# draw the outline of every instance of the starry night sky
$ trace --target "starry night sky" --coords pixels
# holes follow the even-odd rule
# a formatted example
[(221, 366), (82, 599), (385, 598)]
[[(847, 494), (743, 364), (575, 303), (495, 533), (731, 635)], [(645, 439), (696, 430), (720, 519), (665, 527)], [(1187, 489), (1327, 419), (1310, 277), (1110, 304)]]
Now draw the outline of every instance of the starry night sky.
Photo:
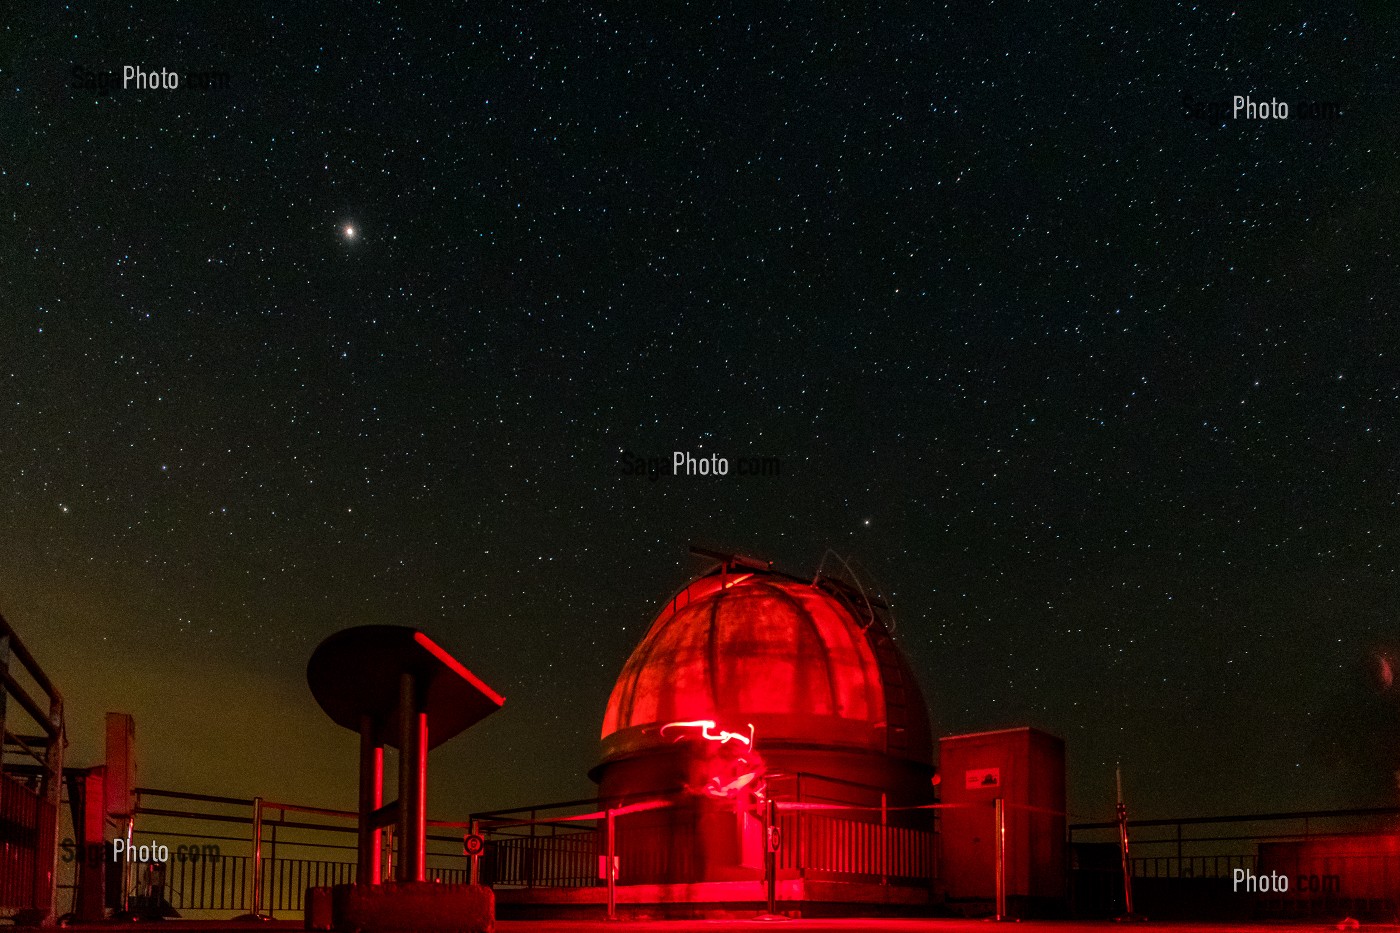
[[(505, 710), (433, 756), (432, 814), (587, 796), (606, 693), (657, 607), (706, 564), (686, 555), (691, 542), (756, 554), (807, 575), (828, 547), (859, 557), (884, 584), (941, 734), (1029, 723), (1067, 738), (1074, 815), (1106, 818), (1119, 757), (1136, 816), (1396, 803), (1400, 707), (1378, 674), (1400, 616), (1400, 321), (1396, 315), (1397, 52), (1393, 26), (1351, 9), (1168, 4), (1130, 15), (1119, 4), (884, 7), (857, 12), (821, 6), (478, 4), (434, 10), (195, 3), (173, 10), (34, 5), (1, 25), (4, 221), (0, 234), (0, 607), (68, 695), (72, 762), (96, 763), (105, 709), (134, 712), (146, 785), (352, 805), (354, 740), (314, 708), (303, 674), (313, 646), (337, 628), (376, 621), (421, 626), (509, 699)], [(780, 477), (644, 478), (620, 475), (622, 452), (663, 457), (674, 450), (781, 458)], [(123, 65), (227, 73), (227, 87), (166, 91), (73, 89), (73, 68), (119, 73)], [(1340, 104), (1337, 120), (1188, 119), (1185, 100), (1226, 104), (1233, 95)]]

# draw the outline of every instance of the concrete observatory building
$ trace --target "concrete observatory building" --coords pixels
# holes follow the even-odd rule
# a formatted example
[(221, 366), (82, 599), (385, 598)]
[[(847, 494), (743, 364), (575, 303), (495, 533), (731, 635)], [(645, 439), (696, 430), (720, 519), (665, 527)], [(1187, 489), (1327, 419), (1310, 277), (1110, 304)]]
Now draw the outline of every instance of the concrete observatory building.
[(757, 879), (763, 863), (763, 799), (850, 808), (817, 812), (789, 808), (781, 818), (784, 875), (821, 876), (828, 849), (832, 878), (863, 874), (854, 840), (861, 828), (902, 827), (911, 832), (881, 831), (883, 875), (897, 862), (917, 874), (926, 855), (919, 852), (889, 852), (890, 846), (923, 846), (931, 837), (931, 810), (897, 810), (934, 801), (933, 742), (925, 699), (906, 659), (890, 636), (888, 609), (854, 583), (824, 575), (802, 579), (773, 571), (769, 562), (712, 553), (720, 564), (679, 591), (660, 611), (618, 676), (604, 714), (600, 763), (589, 773), (609, 802), (671, 799), (672, 806), (618, 818), (619, 879), (626, 884), (680, 884)]

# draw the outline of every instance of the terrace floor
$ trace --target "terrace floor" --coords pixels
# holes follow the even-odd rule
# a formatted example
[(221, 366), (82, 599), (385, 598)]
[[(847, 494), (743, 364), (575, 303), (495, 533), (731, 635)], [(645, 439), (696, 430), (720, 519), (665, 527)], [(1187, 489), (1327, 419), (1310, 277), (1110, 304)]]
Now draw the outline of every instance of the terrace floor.
[[(643, 933), (746, 933), (757, 930), (780, 930), (789, 933), (835, 933), (869, 931), (873, 933), (987, 933), (1003, 925), (987, 920), (929, 919), (874, 919), (848, 918), (769, 921), (749, 920), (604, 921), (542, 920), (498, 921), (498, 933), (616, 933), (621, 930)], [(1134, 933), (1251, 933), (1274, 930), (1302, 933), (1355, 929), (1368, 933), (1400, 933), (1400, 924), (1362, 924), (1358, 927), (1342, 927), (1334, 923), (1136, 923), (1129, 925), (1103, 921), (1023, 921), (1004, 925), (1018, 933), (1107, 933), (1114, 930), (1130, 930)], [(217, 921), (187, 921), (173, 920), (156, 923), (134, 923), (72, 926), (67, 929), (81, 933), (109, 933), (117, 929), (140, 933), (249, 933), (280, 933), (302, 929), (297, 921), (273, 921), (260, 924), (245, 924)]]

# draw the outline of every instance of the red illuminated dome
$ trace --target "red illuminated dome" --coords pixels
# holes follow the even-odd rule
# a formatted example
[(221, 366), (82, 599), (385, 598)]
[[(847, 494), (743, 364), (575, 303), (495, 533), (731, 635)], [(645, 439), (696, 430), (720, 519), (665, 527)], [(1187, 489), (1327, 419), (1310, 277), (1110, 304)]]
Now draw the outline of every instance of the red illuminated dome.
[(728, 566), (693, 582), (664, 607), (623, 668), (609, 699), (602, 728), (602, 760), (593, 773), (605, 796), (673, 790), (684, 782), (681, 746), (667, 724), (713, 720), (715, 729), (754, 734), (754, 745), (771, 769), (816, 774), (917, 797), (927, 796), (932, 768), (931, 730), (924, 700), (907, 661), (891, 639), (877, 606), (872, 606), (855, 591), (823, 578), (817, 584), (776, 573)]

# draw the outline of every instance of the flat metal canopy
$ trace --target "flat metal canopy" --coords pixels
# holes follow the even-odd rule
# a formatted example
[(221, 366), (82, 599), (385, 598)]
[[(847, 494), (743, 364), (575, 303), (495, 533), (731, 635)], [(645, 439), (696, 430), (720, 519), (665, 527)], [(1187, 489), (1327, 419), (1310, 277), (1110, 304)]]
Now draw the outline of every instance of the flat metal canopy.
[(429, 749), (443, 744), (501, 707), (505, 700), (422, 632), (407, 626), (373, 625), (346, 629), (329, 636), (315, 649), (308, 663), (307, 680), (317, 702), (336, 724), (359, 733), (362, 717), (369, 716), (375, 725), (377, 741), (400, 749), (400, 678), (405, 671), (414, 675), (421, 710), (427, 714)]

